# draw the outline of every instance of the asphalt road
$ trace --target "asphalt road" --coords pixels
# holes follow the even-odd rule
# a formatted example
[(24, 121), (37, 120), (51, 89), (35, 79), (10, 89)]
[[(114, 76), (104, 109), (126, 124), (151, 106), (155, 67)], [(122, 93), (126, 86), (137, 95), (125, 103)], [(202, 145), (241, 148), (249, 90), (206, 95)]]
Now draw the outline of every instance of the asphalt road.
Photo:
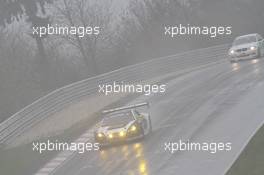
[[(264, 74), (264, 59), (259, 61), (245, 61), (238, 64), (232, 64), (225, 62), (186, 74), (171, 80), (167, 84), (167, 88), (166, 93), (162, 95), (144, 96), (138, 97), (135, 101), (143, 101), (148, 100), (151, 105), (149, 111), (152, 119), (153, 127), (153, 132), (143, 140), (136, 143), (125, 144), (113, 147), (100, 151), (87, 152), (83, 154), (78, 154), (56, 171), (55, 175), (166, 175), (173, 175), (177, 174), (186, 175), (224, 174), (226, 170), (232, 163), (241, 150), (255, 131), (264, 120), (261, 116), (254, 114), (250, 115), (245, 112), (253, 109), (252, 107), (241, 109), (241, 101), (247, 100), (247, 96), (259, 85), (263, 82)], [(214, 154), (204, 151), (182, 151), (171, 153), (164, 150), (164, 142), (177, 142), (180, 140), (194, 142), (232, 142), (232, 151), (220, 151)]]

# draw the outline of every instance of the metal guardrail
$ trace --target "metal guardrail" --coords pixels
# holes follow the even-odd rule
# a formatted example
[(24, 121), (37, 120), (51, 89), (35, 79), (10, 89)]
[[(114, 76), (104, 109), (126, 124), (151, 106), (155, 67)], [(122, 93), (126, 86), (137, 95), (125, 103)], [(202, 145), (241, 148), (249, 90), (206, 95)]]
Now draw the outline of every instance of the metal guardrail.
[(196, 50), (160, 58), (155, 59), (141, 63), (121, 68), (117, 70), (94, 77), (80, 81), (58, 89), (39, 99), (30, 105), (21, 110), (0, 124), (0, 144), (6, 144), (11, 141), (37, 123), (44, 119), (61, 110), (66, 106), (81, 99), (85, 96), (95, 95), (97, 93), (99, 84), (103, 84), (121, 81), (133, 83), (149, 79), (155, 77), (187, 68), (189, 68), (215, 62), (226, 58), (227, 49), (229, 44), (225, 44)]

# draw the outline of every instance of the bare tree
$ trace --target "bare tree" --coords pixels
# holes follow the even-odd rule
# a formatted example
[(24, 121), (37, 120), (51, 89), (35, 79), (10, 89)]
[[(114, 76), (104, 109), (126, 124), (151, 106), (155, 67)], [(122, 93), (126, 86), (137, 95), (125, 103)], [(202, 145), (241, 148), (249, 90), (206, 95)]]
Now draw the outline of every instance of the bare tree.
[(106, 50), (107, 48), (111, 47), (111, 41), (112, 37), (111, 32), (111, 20), (112, 14), (110, 10), (112, 1), (98, 1), (92, 2), (85, 0), (78, 0), (74, 1), (68, 0), (61, 0), (53, 4), (53, 7), (57, 12), (53, 20), (54, 23), (58, 23), (60, 25), (67, 25), (77, 27), (77, 28), (81, 26), (85, 28), (90, 27), (99, 27), (101, 32), (97, 35), (85, 35), (84, 37), (80, 37), (77, 33), (74, 35), (60, 35), (60, 37), (65, 40), (69, 44), (73, 46), (78, 49), (84, 61), (91, 73), (97, 74), (98, 72), (97, 68), (98, 68), (97, 62), (96, 60), (99, 53)]
[[(31, 24), (33, 25), (31, 26), (44, 26), (48, 24), (49, 22), (48, 18), (38, 16), (37, 14), (40, 10), (44, 15), (45, 13), (45, 7), (44, 9), (45, 4), (50, 3), (51, 3), (51, 0), (28, 0), (24, 1), (0, 1), (0, 26), (6, 26), (6, 24), (10, 24), (11, 23), (15, 20), (19, 21), (24, 14), (27, 16), (27, 22)], [(42, 63), (46, 63), (47, 61), (46, 55), (43, 43), (43, 39), (39, 37), (34, 37), (38, 50), (38, 55)]]

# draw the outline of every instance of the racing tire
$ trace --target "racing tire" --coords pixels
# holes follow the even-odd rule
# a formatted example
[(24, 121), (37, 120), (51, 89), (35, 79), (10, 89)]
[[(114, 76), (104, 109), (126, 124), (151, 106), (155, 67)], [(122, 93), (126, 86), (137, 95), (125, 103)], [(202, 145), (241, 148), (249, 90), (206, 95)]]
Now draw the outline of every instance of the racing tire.
[(230, 60), (230, 63), (237, 63), (239, 61), (235, 60)]
[(149, 115), (149, 133), (152, 133), (152, 126), (151, 117)]
[(141, 132), (142, 136), (143, 135), (144, 138), (145, 136), (146, 135), (142, 125), (140, 126), (141, 130), (140, 128)]
[(256, 58), (260, 58), (261, 56), (261, 51), (258, 47), (258, 49), (257, 53)]

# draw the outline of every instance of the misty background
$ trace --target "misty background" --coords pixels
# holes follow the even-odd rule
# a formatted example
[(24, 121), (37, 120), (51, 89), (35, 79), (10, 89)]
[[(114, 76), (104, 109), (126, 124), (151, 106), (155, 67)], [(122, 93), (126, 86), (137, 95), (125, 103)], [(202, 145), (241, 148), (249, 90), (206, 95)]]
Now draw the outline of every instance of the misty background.
[[(264, 0), (258, 0), (144, 0), (27, 0), (0, 0), (0, 122), (4, 120), (22, 108), (51, 91), (68, 84), (129, 65), (155, 58), (204, 47), (232, 42), (237, 35), (252, 33), (264, 34)], [(224, 25), (232, 26), (232, 36), (223, 36), (215, 38), (194, 36), (186, 36), (171, 38), (164, 36), (164, 25), (186, 24), (203, 26)], [(52, 24), (75, 26), (100, 26), (102, 30), (98, 37), (88, 36), (81, 38), (73, 36), (52, 35), (41, 38), (31, 35), (33, 26), (46, 26)]]

